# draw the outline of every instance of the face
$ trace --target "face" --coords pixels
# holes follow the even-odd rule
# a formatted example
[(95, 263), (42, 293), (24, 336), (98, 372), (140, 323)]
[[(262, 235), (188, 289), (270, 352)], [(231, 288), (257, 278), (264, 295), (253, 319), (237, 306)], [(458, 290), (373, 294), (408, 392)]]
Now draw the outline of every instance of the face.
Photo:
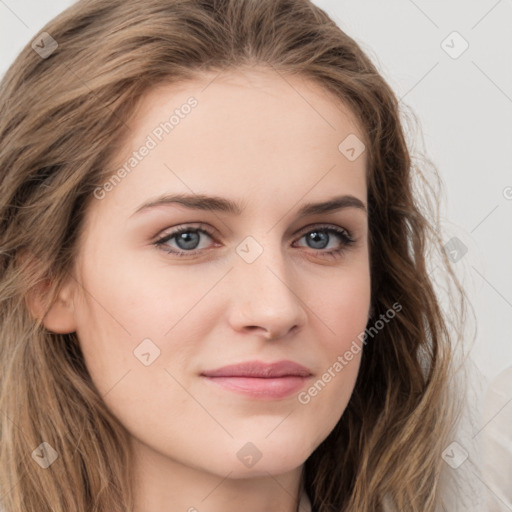
[[(342, 415), (353, 390), (362, 354), (353, 343), (365, 328), (370, 304), (370, 277), (366, 203), (365, 152), (353, 159), (337, 147), (350, 135), (364, 139), (349, 111), (319, 86), (309, 81), (255, 68), (249, 71), (226, 72), (183, 84), (161, 86), (146, 94), (130, 123), (130, 138), (117, 156), (110, 180), (95, 192), (80, 242), (75, 271), (79, 283), (73, 294), (73, 322), (91, 377), (109, 408), (130, 433), (137, 449), (194, 469), (233, 478), (283, 473), (298, 467), (330, 433)], [(310, 205), (341, 199), (334, 208), (314, 208)], [(213, 372), (225, 366), (256, 362), (249, 367)], [(174, 195), (190, 196), (187, 204), (171, 201)], [(291, 364), (273, 367), (274, 373), (265, 366), (285, 361)], [(216, 201), (200, 201), (200, 196), (216, 197)]]

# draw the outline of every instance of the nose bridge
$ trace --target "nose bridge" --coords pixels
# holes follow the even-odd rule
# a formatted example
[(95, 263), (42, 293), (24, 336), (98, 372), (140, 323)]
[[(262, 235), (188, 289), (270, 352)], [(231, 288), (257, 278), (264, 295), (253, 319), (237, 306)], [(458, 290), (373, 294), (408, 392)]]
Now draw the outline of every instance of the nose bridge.
[(278, 292), (284, 288), (290, 293), (290, 290), (286, 287), (291, 285), (290, 280), (289, 264), (286, 260), (286, 255), (283, 255), (281, 241), (273, 234), (265, 236), (257, 235), (258, 239), (254, 236), (248, 236), (235, 248), (240, 260), (236, 264), (236, 271), (242, 281), (248, 280), (255, 288), (262, 290), (265, 289)]
[(248, 326), (257, 326), (273, 332), (273, 336), (282, 335), (294, 326), (303, 322), (305, 317), (303, 305), (296, 291), (286, 254), (283, 254), (281, 241), (273, 234), (265, 236), (248, 236), (236, 247), (237, 257), (235, 261), (234, 278), (238, 289), (235, 302), (232, 306), (236, 312), (233, 322), (240, 328)]

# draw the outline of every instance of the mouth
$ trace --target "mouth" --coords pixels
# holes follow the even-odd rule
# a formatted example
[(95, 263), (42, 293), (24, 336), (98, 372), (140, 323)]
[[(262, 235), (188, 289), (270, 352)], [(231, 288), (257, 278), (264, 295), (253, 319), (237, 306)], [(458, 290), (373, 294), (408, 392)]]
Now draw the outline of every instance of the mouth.
[(305, 367), (292, 361), (281, 361), (269, 364), (258, 361), (249, 362), (236, 364), (227, 366), (214, 370), (202, 372), (201, 376), (208, 382), (212, 383), (221, 389), (242, 394), (256, 398), (269, 399), (285, 398), (299, 391), (313, 374)]

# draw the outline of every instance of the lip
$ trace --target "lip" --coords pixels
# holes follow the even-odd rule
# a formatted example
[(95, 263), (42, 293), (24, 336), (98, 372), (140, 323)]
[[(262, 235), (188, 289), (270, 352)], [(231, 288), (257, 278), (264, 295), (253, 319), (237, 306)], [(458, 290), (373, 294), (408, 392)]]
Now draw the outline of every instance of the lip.
[(259, 361), (252, 361), (225, 366), (214, 370), (203, 371), (201, 375), (209, 377), (244, 377), (267, 378), (272, 378), (290, 376), (308, 377), (312, 373), (305, 367), (292, 361), (283, 360), (272, 363), (266, 363)]
[(202, 372), (200, 376), (224, 389), (257, 398), (277, 399), (286, 397), (299, 390), (313, 374), (303, 365), (290, 361), (284, 360), (272, 363), (266, 363), (259, 361), (253, 361), (225, 366), (217, 369)]

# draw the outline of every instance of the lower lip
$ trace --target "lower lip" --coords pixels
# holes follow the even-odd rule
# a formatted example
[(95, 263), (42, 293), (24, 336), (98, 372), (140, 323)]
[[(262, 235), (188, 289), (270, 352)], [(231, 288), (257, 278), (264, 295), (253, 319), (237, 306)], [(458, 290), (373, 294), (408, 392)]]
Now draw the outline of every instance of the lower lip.
[(272, 378), (236, 377), (204, 377), (209, 381), (214, 383), (225, 389), (254, 397), (276, 399), (288, 397), (302, 388), (309, 377), (293, 376), (284, 376), (286, 377)]

